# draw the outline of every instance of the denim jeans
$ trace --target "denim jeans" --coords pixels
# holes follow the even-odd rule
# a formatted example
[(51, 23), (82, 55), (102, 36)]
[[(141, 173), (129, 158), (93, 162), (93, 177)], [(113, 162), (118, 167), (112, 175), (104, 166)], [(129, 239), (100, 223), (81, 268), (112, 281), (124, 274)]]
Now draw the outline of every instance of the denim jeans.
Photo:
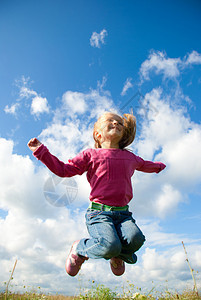
[(94, 210), (89, 208), (85, 214), (87, 228), (90, 235), (90, 238), (81, 239), (77, 247), (77, 253), (80, 255), (95, 259), (99, 258), (110, 259), (113, 257), (117, 257), (122, 259), (127, 263), (133, 264), (137, 262), (137, 257), (134, 253), (144, 244), (145, 238), (143, 234), (136, 224), (134, 219), (132, 217), (132, 213), (128, 211), (108, 211)]

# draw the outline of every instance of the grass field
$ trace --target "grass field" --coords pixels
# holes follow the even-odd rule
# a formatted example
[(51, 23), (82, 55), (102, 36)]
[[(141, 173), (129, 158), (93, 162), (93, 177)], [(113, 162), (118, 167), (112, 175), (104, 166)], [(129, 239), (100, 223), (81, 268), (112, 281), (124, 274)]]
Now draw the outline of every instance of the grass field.
[(194, 291), (184, 291), (180, 293), (166, 291), (162, 293), (157, 292), (152, 290), (150, 293), (145, 295), (141, 293), (140, 288), (136, 293), (136, 290), (132, 284), (128, 285), (127, 290), (124, 290), (121, 294), (111, 290), (111, 289), (103, 285), (99, 285), (93, 284), (90, 290), (80, 292), (79, 294), (75, 296), (53, 295), (46, 295), (41, 292), (37, 293), (37, 292), (32, 293), (28, 292), (23, 294), (11, 293), (8, 291), (4, 293), (0, 293), (0, 300), (9, 300), (13, 299), (29, 300), (61, 300), (80, 299), (85, 300), (89, 299), (90, 300), (94, 299), (101, 300), (127, 299), (146, 300), (165, 300), (169, 299), (190, 300), (201, 300), (201, 295)]

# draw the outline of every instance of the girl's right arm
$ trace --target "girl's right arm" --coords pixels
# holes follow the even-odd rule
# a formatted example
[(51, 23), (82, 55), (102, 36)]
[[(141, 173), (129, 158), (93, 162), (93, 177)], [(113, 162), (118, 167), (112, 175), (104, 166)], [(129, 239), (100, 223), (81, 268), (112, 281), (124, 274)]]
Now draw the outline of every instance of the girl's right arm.
[(51, 171), (58, 176), (63, 177), (71, 177), (75, 175), (80, 175), (87, 171), (88, 165), (88, 159), (84, 156), (84, 152), (77, 155), (74, 159), (68, 161), (68, 163), (65, 163), (61, 161), (55, 156), (50, 153), (48, 149), (35, 138), (29, 141), (28, 146), (33, 152), (33, 155), (50, 169), (50, 171)]

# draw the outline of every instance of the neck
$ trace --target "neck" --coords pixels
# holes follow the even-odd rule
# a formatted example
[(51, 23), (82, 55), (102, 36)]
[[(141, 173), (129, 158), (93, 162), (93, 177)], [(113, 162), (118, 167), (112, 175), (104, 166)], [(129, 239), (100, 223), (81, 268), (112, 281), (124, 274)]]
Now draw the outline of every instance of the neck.
[(111, 141), (106, 141), (101, 144), (101, 148), (106, 149), (119, 149), (119, 143), (115, 143)]

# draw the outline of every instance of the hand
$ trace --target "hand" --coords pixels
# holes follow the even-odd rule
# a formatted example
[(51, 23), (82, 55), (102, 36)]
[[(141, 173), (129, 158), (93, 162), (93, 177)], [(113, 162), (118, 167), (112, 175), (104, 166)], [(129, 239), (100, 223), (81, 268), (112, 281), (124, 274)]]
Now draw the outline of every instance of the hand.
[(34, 152), (35, 151), (36, 151), (41, 144), (41, 143), (37, 138), (33, 138), (28, 142), (27, 146), (31, 149), (30, 150)]

